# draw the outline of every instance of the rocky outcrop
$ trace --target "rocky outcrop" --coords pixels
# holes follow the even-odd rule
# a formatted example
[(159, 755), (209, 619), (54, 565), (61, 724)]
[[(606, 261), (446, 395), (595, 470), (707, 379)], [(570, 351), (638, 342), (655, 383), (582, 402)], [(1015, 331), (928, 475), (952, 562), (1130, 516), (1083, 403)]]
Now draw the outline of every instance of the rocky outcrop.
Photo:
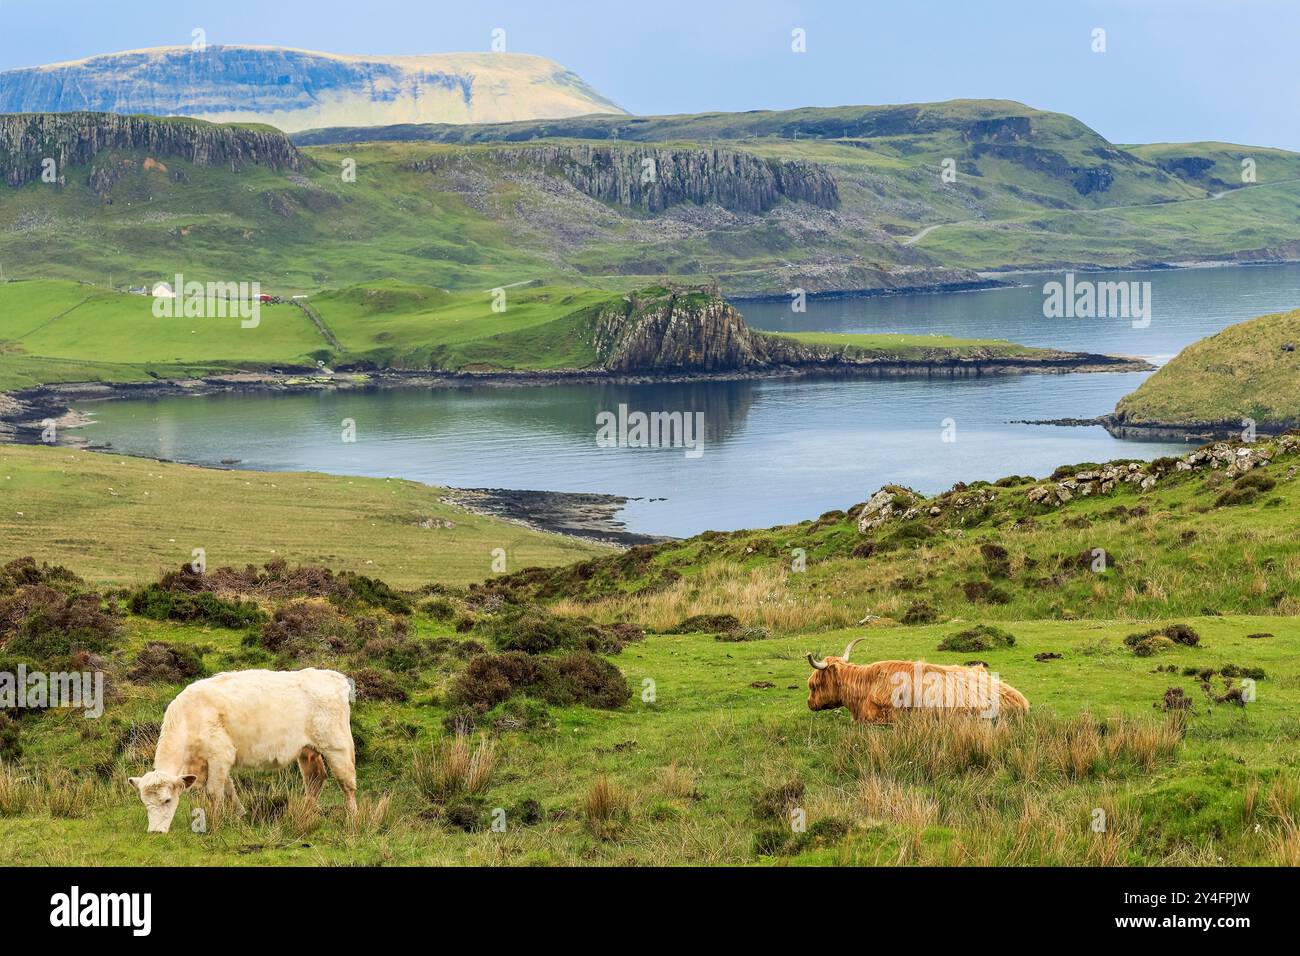
[(119, 173), (117, 164), (101, 162), (103, 152), (117, 150), (144, 153), (149, 157), (179, 158), (199, 166), (241, 169), (252, 166), (299, 171), (303, 157), (282, 132), (266, 127), (219, 126), (197, 120), (157, 119), (146, 117), (84, 112), (51, 114), (0, 114), (0, 178), (13, 187), (40, 180), (48, 158), (55, 161), (54, 171), (63, 182), (68, 168), (89, 167), (89, 183), (99, 194), (110, 188)]
[(939, 346), (897, 355), (843, 345), (809, 344), (781, 335), (750, 330), (740, 312), (722, 298), (717, 286), (668, 286), (637, 291), (622, 298), (618, 306), (600, 309), (591, 321), (591, 337), (601, 369), (616, 373), (739, 372), (773, 370), (820, 371), (880, 375), (970, 376), (1037, 371), (1112, 371), (1150, 368), (1144, 361), (1119, 357), (1048, 350), (1014, 354), (994, 346), (957, 351)]
[[(536, 169), (563, 178), (584, 194), (602, 201), (655, 213), (681, 203), (715, 203), (730, 211), (757, 214), (767, 211), (782, 200), (799, 201), (829, 209), (838, 207), (840, 199), (835, 179), (824, 165), (799, 161), (778, 161), (739, 150), (637, 146), (550, 145), (522, 148), (496, 148), (485, 153), (491, 163)], [(462, 155), (442, 154), (411, 164), (414, 170), (435, 171), (453, 163), (473, 162), (473, 158)]]
[[(1054, 150), (1009, 143), (1003, 139), (990, 142), (978, 142), (972, 145), (970, 152), (972, 157), (976, 159), (986, 156), (1018, 164), (1034, 171), (1069, 181), (1078, 193), (1084, 196), (1108, 190), (1114, 181), (1114, 169), (1107, 163), (1095, 166), (1084, 166), (1072, 164), (1064, 155)], [(1119, 159), (1123, 157), (1120, 151), (1113, 151)]]
[(749, 330), (739, 312), (721, 298), (716, 287), (667, 288), (638, 292), (624, 298), (621, 309), (604, 309), (594, 321), (593, 340), (601, 367), (613, 372), (632, 372), (649, 370), (714, 372), (749, 369), (769, 364), (763, 340)]

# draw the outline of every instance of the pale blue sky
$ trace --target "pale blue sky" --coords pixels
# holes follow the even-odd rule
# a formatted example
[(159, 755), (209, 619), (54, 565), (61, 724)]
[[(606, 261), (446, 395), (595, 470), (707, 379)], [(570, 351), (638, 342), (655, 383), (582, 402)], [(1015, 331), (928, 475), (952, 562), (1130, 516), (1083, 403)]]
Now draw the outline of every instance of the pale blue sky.
[[(66, 0), (56, 5), (0, 0), (0, 70), (140, 47), (188, 43), (192, 29), (203, 26), (211, 43), (263, 43), (345, 53), (414, 53), (488, 49), (492, 28), (505, 27), (510, 50), (545, 55), (563, 63), (628, 110), (640, 114), (941, 100), (960, 97), (1013, 99), (1075, 115), (1115, 142), (1213, 139), (1300, 149), (1300, 0), (660, 0), (552, 0), (532, 3), (425, 0)], [(790, 52), (790, 31), (797, 26), (807, 30), (808, 53)], [(1090, 32), (1095, 26), (1107, 29), (1108, 52), (1090, 52)]]

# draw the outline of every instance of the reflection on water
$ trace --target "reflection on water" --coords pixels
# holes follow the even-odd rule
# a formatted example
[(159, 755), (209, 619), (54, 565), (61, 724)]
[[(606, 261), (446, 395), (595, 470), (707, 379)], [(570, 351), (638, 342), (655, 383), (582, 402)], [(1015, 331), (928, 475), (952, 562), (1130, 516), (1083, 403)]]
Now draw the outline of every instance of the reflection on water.
[[(1009, 424), (1015, 420), (1103, 415), (1146, 377), (1146, 373), (1042, 375), (950, 380), (796, 379), (679, 384), (380, 390), (288, 396), (223, 396), (95, 403), (83, 407), (97, 419), (85, 436), (121, 451), (206, 463), (238, 458), (240, 467), (402, 477), (440, 485), (613, 493), (637, 498), (622, 515), (631, 531), (677, 535), (797, 521), (864, 500), (880, 485), (894, 481), (931, 494), (963, 481), (1017, 474), (1045, 475), (1063, 463), (1168, 454), (1182, 449), (1180, 444), (1119, 442), (1100, 429)], [(1182, 345), (1254, 314), (1300, 305), (1300, 266), (1143, 274), (1154, 283), (1154, 315), (1150, 330), (1115, 329), (1097, 320), (1044, 320), (1040, 288), (882, 299), (814, 300), (800, 320), (803, 328), (959, 333), (1086, 350), (1151, 355), (1176, 353)], [(596, 416), (625, 402), (630, 410), (704, 412), (705, 448), (700, 458), (687, 458), (679, 448), (597, 448)], [(792, 328), (787, 304), (745, 303), (742, 310), (756, 326)], [(345, 418), (356, 420), (357, 443), (340, 440)], [(944, 419), (956, 421), (956, 442), (942, 442)]]

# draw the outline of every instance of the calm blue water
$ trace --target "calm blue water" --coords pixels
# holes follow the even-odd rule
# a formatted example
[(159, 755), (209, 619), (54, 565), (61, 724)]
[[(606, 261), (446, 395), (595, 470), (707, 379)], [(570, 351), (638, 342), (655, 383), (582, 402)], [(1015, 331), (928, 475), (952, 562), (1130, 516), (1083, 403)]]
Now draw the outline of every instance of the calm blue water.
[[(672, 385), (395, 390), (294, 396), (230, 396), (88, 403), (81, 408), (96, 419), (83, 433), (120, 451), (201, 463), (239, 458), (239, 467), (401, 477), (439, 485), (612, 493), (636, 498), (621, 515), (629, 530), (673, 535), (793, 522), (864, 500), (883, 483), (897, 482), (931, 494), (963, 481), (1023, 474), (1044, 475), (1064, 463), (1169, 454), (1181, 444), (1120, 442), (1101, 429), (1010, 424), (1012, 420), (1097, 416), (1139, 385), (1147, 373), (1014, 376), (976, 380), (780, 380)], [(1025, 277), (1032, 287), (973, 293), (811, 301), (805, 314), (792, 314), (787, 303), (740, 303), (747, 320), (757, 328), (954, 334), (1166, 360), (1188, 343), (1255, 315), (1300, 306), (1300, 265), (1105, 275), (1106, 280), (1152, 281), (1153, 309), (1151, 328), (1134, 331), (1126, 319), (1049, 320), (1042, 317), (1042, 277)], [(596, 416), (624, 403), (632, 410), (704, 413), (705, 450), (693, 459), (677, 448), (596, 447)], [(341, 441), (341, 421), (355, 419), (357, 442)], [(942, 441), (946, 419), (954, 421), (956, 442)]]

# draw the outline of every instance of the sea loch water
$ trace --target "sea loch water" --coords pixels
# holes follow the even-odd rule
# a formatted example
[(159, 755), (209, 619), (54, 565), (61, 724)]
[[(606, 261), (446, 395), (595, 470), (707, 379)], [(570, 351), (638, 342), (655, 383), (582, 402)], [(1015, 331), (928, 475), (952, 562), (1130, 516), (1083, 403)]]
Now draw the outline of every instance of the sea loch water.
[[(244, 395), (89, 403), (81, 407), (96, 419), (82, 434), (119, 451), (200, 463), (239, 459), (239, 467), (402, 477), (438, 485), (611, 493), (635, 498), (620, 516), (630, 531), (672, 535), (794, 522), (863, 501), (883, 483), (900, 483), (931, 494), (961, 481), (1048, 473), (1060, 464), (1124, 457), (1153, 457), (1182, 450), (1181, 443), (1119, 441), (1098, 429), (1012, 424), (1019, 419), (1087, 418), (1106, 413), (1148, 373), (1019, 376), (953, 380), (792, 379), (639, 386), (604, 385), (376, 391), (283, 397)], [(794, 314), (786, 302), (739, 303), (750, 325), (764, 329), (903, 332), (1003, 338), (1027, 344), (1167, 360), (1191, 342), (1255, 315), (1300, 307), (1300, 264), (1107, 275), (1109, 281), (1151, 281), (1151, 323), (1140, 330), (1127, 319), (1048, 319), (1043, 316), (1043, 284), (1062, 275), (1017, 277), (1024, 287), (971, 293), (809, 301), (806, 313)], [(597, 441), (600, 415), (617, 414), (621, 404), (633, 412), (703, 414), (703, 452), (692, 458), (673, 446)], [(356, 442), (342, 441), (343, 419), (356, 422)]]

